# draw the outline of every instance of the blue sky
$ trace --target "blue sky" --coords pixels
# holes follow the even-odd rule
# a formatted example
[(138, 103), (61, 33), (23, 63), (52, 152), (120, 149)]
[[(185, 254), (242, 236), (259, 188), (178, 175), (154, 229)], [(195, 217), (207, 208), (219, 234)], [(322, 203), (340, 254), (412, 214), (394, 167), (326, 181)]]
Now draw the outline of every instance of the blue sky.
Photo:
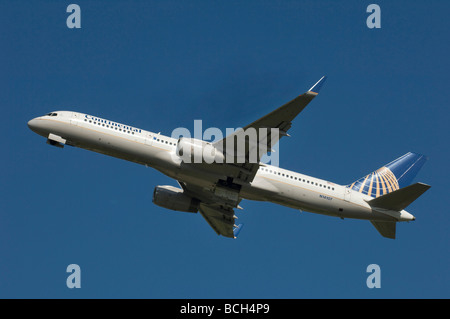
[[(1, 1), (0, 101), (4, 123), (0, 126), (3, 149), (0, 212), (0, 298), (450, 298), (448, 210), (449, 116), (449, 1), (376, 1), (381, 8), (381, 30), (366, 27), (367, 1), (76, 1), (81, 8), (81, 29), (66, 28), (66, 8), (72, 1)], [(417, 217), (415, 222), (398, 224), (396, 241), (381, 237), (369, 222), (325, 217), (267, 203), (243, 201), (238, 217), (245, 225), (237, 241), (217, 236), (199, 214), (174, 213), (151, 204), (153, 188), (158, 185), (175, 185), (175, 181), (150, 168), (74, 148), (55, 149), (27, 128), (27, 120), (54, 110), (80, 111), (168, 135), (177, 127), (193, 128), (194, 119), (203, 119), (203, 127), (234, 128), (248, 124), (310, 88), (323, 75), (329, 76), (320, 94), (295, 121), (289, 135), (280, 144), (281, 167), (346, 185), (411, 150), (430, 156), (416, 179), (433, 187), (407, 209)], [(381, 269), (381, 289), (368, 289), (366, 266), (377, 263)], [(66, 267), (75, 263), (81, 267), (81, 289), (68, 289)]]

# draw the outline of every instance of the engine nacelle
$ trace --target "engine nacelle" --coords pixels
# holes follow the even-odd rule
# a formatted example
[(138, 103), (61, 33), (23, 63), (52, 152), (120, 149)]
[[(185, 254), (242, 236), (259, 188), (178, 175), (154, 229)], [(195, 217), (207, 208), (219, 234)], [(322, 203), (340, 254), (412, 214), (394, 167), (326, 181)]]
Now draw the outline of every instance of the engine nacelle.
[(199, 201), (185, 194), (182, 189), (176, 187), (165, 185), (167, 186), (159, 186), (155, 187), (153, 194), (153, 203), (161, 207), (177, 211), (196, 213), (198, 210)]
[(185, 163), (225, 163), (225, 158), (222, 152), (214, 147), (212, 144), (201, 140), (190, 138), (183, 138), (185, 137), (179, 139), (177, 144), (176, 153), (183, 161)]

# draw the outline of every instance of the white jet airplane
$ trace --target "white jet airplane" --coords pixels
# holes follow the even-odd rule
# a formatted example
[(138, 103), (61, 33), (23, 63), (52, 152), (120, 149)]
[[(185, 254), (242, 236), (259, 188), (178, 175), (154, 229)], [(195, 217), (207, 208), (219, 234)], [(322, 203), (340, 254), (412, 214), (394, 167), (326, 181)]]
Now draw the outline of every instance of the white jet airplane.
[[(404, 210), (410, 204), (431, 187), (421, 182), (409, 185), (426, 160), (425, 156), (410, 152), (369, 174), (348, 185), (340, 185), (324, 180), (312, 177), (261, 162), (261, 157), (271, 150), (281, 137), (286, 136), (293, 120), (317, 95), (327, 77), (322, 77), (310, 90), (245, 127), (243, 131), (254, 129), (258, 136), (256, 160), (250, 161), (250, 154), (255, 145), (246, 140), (244, 150), (233, 155), (235, 139), (242, 135), (242, 131), (236, 131), (219, 141), (209, 142), (187, 138), (176, 139), (90, 115), (71, 111), (57, 111), (29, 120), (28, 125), (31, 130), (46, 138), (48, 144), (59, 147), (66, 145), (78, 147), (152, 167), (178, 181), (180, 188), (172, 186), (158, 186), (154, 189), (153, 200), (155, 204), (168, 209), (201, 214), (218, 235), (236, 238), (243, 224), (235, 225), (234, 209), (241, 209), (239, 203), (243, 199), (271, 202), (304, 211), (338, 217), (369, 220), (383, 237), (395, 238), (396, 222), (416, 220), (414, 216)], [(204, 158), (199, 162), (191, 161), (198, 146), (203, 149), (209, 147), (213, 158)], [(274, 134), (262, 138), (261, 129), (270, 129)], [(182, 152), (187, 150), (191, 150), (187, 155)]]

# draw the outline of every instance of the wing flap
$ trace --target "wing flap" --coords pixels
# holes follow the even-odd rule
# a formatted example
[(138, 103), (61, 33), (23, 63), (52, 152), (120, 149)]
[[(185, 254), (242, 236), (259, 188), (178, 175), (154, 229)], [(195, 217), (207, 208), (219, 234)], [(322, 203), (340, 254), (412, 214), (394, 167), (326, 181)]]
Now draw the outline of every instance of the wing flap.
[(234, 230), (235, 226), (234, 220), (236, 219), (234, 212), (232, 208), (217, 207), (201, 203), (199, 206), (199, 212), (205, 219), (218, 235), (231, 238), (235, 238)]

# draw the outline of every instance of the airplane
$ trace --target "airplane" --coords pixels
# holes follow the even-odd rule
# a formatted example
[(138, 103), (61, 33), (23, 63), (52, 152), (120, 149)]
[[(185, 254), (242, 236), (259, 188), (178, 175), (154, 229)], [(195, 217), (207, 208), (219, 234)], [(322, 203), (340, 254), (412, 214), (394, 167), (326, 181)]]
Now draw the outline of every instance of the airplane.
[[(233, 142), (243, 131), (239, 129), (220, 140), (211, 142), (190, 138), (174, 138), (87, 114), (70, 111), (56, 111), (29, 120), (28, 127), (34, 132), (46, 138), (48, 144), (62, 148), (67, 145), (81, 148), (151, 167), (176, 180), (180, 186), (161, 185), (155, 187), (152, 200), (154, 204), (171, 210), (193, 213), (199, 212), (218, 235), (236, 239), (244, 224), (236, 224), (235, 209), (243, 209), (239, 204), (243, 199), (270, 202), (303, 211), (336, 217), (369, 220), (383, 237), (395, 239), (397, 222), (412, 221), (416, 218), (404, 209), (431, 187), (423, 183), (410, 184), (427, 159), (424, 155), (410, 152), (348, 185), (342, 185), (261, 162), (261, 157), (270, 152), (283, 136), (289, 136), (288, 131), (297, 115), (317, 96), (327, 77), (323, 76), (314, 86), (304, 93), (247, 126), (243, 130), (255, 129), (257, 135), (262, 136), (261, 129), (275, 130), (273, 135), (260, 139), (255, 145), (246, 140), (245, 147), (235, 154), (236, 147)], [(222, 159), (231, 154), (227, 161), (197, 162), (188, 161), (194, 153), (183, 154), (183, 149), (193, 150), (199, 146), (214, 149), (213, 157)], [(251, 161), (249, 154), (256, 147), (258, 151), (256, 160)]]

